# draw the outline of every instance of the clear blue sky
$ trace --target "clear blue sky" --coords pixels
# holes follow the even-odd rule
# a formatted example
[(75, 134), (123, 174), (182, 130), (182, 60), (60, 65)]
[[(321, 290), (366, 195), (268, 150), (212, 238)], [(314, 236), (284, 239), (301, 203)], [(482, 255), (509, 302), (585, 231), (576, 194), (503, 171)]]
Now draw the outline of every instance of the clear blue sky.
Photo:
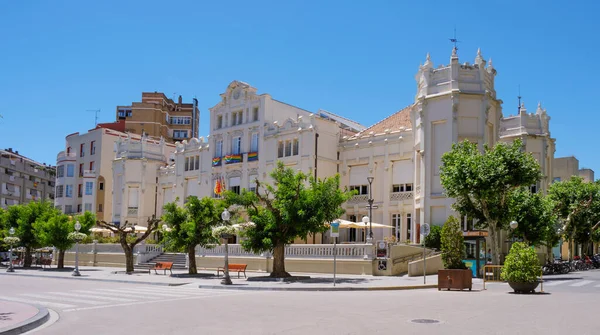
[(479, 46), (487, 60), (491, 57), (497, 70), (496, 87), (498, 95), (504, 102), (504, 115), (516, 113), (518, 84), (527, 108), (532, 113), (539, 100), (549, 111), (552, 135), (557, 139), (557, 156), (576, 155), (582, 167), (590, 167), (600, 174), (600, 160), (597, 149), (600, 114), (596, 103), (598, 84), (596, 69), (599, 60), (600, 5), (595, 1), (464, 1), (277, 1), (0, 1), (0, 94), (2, 101), (0, 108), (0, 148), (12, 147), (36, 160), (54, 164), (58, 151), (63, 150), (65, 135), (77, 131), (84, 132), (94, 127), (94, 113), (85, 110), (101, 108), (100, 122), (114, 121), (115, 106), (141, 100), (141, 91), (162, 91), (169, 96), (182, 94), (186, 102), (196, 95), (201, 107), (201, 134), (208, 134), (208, 108), (219, 102), (219, 95), (233, 79), (245, 81), (277, 99), (313, 111), (324, 109), (370, 125), (413, 102), (416, 86), (413, 76), (429, 51), (435, 66), (449, 62), (454, 25), (458, 33), (460, 62), (473, 62)]

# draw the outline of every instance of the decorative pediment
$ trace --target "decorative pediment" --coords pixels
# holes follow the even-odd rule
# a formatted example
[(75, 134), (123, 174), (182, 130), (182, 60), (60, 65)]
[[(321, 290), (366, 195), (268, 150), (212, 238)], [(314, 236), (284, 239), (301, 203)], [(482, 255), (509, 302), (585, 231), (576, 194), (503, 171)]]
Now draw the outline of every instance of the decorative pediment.
[(242, 175), (242, 174), (241, 170), (232, 170), (234, 171), (227, 172), (226, 177), (227, 175), (227, 178), (237, 177), (241, 177)]

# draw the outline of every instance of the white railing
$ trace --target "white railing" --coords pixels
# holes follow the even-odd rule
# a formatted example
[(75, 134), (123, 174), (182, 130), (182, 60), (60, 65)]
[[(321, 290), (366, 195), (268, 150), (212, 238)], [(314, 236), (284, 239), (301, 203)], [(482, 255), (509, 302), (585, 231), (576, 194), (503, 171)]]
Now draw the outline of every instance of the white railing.
[[(333, 257), (334, 244), (293, 244), (286, 246), (285, 253), (286, 257), (293, 258), (328, 258)], [(372, 255), (373, 251), (373, 245), (367, 244), (337, 244), (337, 257), (355, 259), (362, 259), (366, 256)], [(270, 255), (269, 253), (262, 254), (256, 254), (244, 250), (240, 244), (229, 244), (229, 256), (260, 257), (264, 257)], [(224, 245), (218, 245), (212, 248), (196, 247), (196, 253), (200, 256), (224, 256)]]
[(409, 200), (414, 198), (414, 195), (412, 191), (408, 191), (410, 192), (396, 192), (390, 193), (390, 201), (398, 201)]
[[(144, 244), (146, 245), (140, 245), (136, 246), (137, 252), (136, 259), (136, 264), (139, 264), (144, 263), (153, 258), (162, 254), (163, 253), (163, 249), (162, 245)], [(137, 248), (138, 246), (141, 248)]]
[(130, 216), (139, 214), (138, 213), (138, 207), (128, 207), (127, 215)]
[(366, 203), (368, 200), (368, 195), (355, 195), (346, 202), (349, 204)]
[[(122, 246), (119, 244), (98, 243), (95, 248), (95, 252), (100, 253), (124, 253)], [(94, 252), (94, 244), (79, 244), (79, 253), (90, 253)], [(71, 252), (75, 252), (75, 246), (73, 246), (67, 251)]]

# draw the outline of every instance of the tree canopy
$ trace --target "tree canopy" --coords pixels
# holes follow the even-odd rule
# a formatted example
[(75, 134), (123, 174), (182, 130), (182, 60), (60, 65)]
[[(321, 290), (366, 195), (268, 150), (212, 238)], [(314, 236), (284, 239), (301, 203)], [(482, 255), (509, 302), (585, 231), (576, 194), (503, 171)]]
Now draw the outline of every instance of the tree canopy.
[(493, 147), (484, 146), (484, 152), (480, 151), (476, 143), (465, 141), (453, 144), (452, 150), (442, 155), (442, 165), (440, 169), (440, 177), (447, 196), (455, 199), (453, 209), (464, 215), (478, 219), (480, 226), (488, 230), (492, 243), (492, 255), (494, 263), (499, 264), (499, 231), (507, 227), (512, 218), (509, 208), (510, 202), (510, 193), (521, 187), (533, 185), (539, 181), (541, 177), (539, 165), (532, 155), (523, 151), (523, 144), (521, 140), (517, 140), (511, 144), (499, 143)]
[(273, 277), (286, 277), (290, 275), (285, 271), (284, 254), (285, 245), (292, 243), (298, 237), (304, 238), (309, 234), (321, 233), (327, 230), (325, 223), (330, 222), (340, 217), (345, 212), (341, 206), (349, 197), (349, 193), (339, 189), (339, 174), (331, 178), (317, 179), (302, 172), (296, 172), (290, 168), (286, 168), (282, 162), (278, 162), (276, 168), (270, 173), (274, 186), (255, 179), (256, 188), (254, 192), (243, 190), (240, 195), (230, 192), (226, 192), (226, 200), (228, 204), (240, 204), (246, 209), (249, 220), (255, 224), (246, 229), (244, 233), (247, 238), (241, 243), (245, 249), (258, 253), (266, 251), (273, 251)]

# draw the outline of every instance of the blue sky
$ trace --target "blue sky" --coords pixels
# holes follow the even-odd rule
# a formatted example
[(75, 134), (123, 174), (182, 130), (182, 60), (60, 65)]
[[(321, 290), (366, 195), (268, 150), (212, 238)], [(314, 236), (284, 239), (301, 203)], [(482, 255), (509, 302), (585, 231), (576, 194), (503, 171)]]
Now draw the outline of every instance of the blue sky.
[(595, 70), (599, 58), (600, 4), (593, 1), (564, 2), (534, 1), (337, 1), (35, 1), (0, 1), (0, 93), (2, 100), (0, 107), (0, 148), (12, 147), (38, 161), (54, 164), (67, 134), (86, 131), (94, 126), (94, 113), (85, 110), (100, 108), (99, 122), (114, 122), (116, 106), (140, 100), (142, 91), (162, 91), (168, 96), (183, 95), (185, 102), (197, 96), (201, 110), (201, 134), (208, 135), (208, 108), (219, 102), (219, 95), (232, 80), (242, 80), (282, 101), (313, 111), (324, 109), (369, 125), (408, 105), (413, 101), (416, 87), (414, 76), (429, 51), (435, 66), (448, 63), (452, 46), (448, 39), (457, 27), (460, 62), (473, 62), (479, 46), (486, 60), (492, 57), (497, 70), (496, 89), (506, 115), (516, 113), (518, 85), (528, 110), (532, 112), (540, 100), (551, 117), (551, 135), (557, 139), (557, 156), (575, 155), (580, 161), (580, 167), (590, 167), (600, 173), (600, 159), (595, 150), (600, 117), (595, 100), (598, 85)]

